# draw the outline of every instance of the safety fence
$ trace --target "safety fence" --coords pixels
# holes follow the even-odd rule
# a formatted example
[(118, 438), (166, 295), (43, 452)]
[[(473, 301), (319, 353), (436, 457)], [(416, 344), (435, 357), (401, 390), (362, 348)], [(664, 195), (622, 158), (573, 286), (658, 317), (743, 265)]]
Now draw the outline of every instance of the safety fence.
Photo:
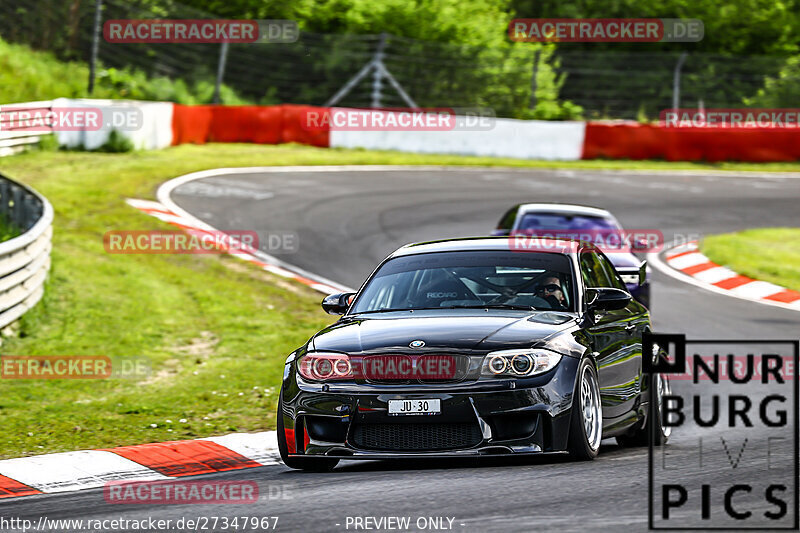
[(52, 205), (37, 192), (0, 174), (0, 213), (5, 221), (21, 231), (20, 235), (7, 241), (0, 243), (0, 328), (11, 324), (40, 300), (43, 294), (45, 280), (50, 267), (50, 259), (53, 213)]

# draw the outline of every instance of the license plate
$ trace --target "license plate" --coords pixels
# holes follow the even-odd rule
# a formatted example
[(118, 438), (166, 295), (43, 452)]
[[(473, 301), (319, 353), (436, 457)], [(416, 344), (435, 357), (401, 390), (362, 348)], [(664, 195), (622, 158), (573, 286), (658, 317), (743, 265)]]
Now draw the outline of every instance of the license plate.
[(402, 400), (388, 400), (388, 414), (393, 416), (404, 415), (431, 415), (441, 413), (440, 399), (406, 399)]

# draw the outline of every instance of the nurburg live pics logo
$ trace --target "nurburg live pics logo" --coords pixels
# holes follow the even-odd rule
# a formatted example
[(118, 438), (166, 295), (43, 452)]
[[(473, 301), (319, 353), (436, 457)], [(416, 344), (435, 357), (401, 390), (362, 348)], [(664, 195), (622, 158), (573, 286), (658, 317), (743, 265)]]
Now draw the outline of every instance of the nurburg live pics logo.
[[(672, 391), (664, 395), (661, 410), (661, 422), (673, 429), (672, 438), (666, 446), (656, 448), (652, 443), (660, 427), (655, 423), (649, 445), (648, 494), (648, 520), (650, 530), (718, 530), (733, 531), (756, 530), (797, 530), (800, 525), (798, 514), (800, 465), (798, 457), (798, 364), (800, 357), (800, 340), (688, 340), (679, 334), (644, 334), (642, 354), (658, 354), (659, 347), (670, 355), (666, 358), (643, 357), (643, 371), (651, 380), (649, 403), (656, 406), (656, 374), (672, 377)], [(681, 380), (688, 374), (692, 379)]]

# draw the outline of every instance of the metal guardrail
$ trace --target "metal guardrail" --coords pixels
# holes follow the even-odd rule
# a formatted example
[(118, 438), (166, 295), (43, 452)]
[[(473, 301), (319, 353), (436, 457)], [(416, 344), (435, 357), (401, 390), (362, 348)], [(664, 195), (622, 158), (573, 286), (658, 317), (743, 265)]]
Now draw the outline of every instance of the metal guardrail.
[(31, 128), (31, 121), (20, 120), (11, 113), (17, 114), (21, 111), (27, 111), (40, 114), (52, 110), (52, 101), (41, 101), (15, 104), (4, 104), (0, 106), (0, 157), (12, 155), (21, 151), (31, 145), (38, 144), (43, 136), (52, 135), (52, 131), (42, 131), (42, 127)]
[(0, 175), (0, 212), (4, 218), (22, 231), (21, 235), (0, 244), (0, 329), (15, 321), (41, 299), (44, 289), (44, 283), (50, 267), (50, 259), (53, 213), (53, 209), (48, 200), (32, 189)]

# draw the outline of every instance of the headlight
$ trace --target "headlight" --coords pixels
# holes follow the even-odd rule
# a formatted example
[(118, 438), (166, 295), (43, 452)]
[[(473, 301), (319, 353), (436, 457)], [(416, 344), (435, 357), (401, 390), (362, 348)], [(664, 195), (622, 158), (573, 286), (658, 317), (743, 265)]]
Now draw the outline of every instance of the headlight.
[(527, 377), (543, 373), (555, 367), (561, 359), (562, 355), (553, 351), (542, 349), (529, 349), (527, 350), (507, 350), (492, 352), (485, 357), (482, 369), (482, 375), (487, 376), (510, 377)]
[(353, 373), (352, 366), (348, 355), (344, 354), (311, 352), (304, 355), (298, 360), (297, 365), (298, 372), (304, 379), (312, 381), (326, 381), (330, 380), (353, 379)]

